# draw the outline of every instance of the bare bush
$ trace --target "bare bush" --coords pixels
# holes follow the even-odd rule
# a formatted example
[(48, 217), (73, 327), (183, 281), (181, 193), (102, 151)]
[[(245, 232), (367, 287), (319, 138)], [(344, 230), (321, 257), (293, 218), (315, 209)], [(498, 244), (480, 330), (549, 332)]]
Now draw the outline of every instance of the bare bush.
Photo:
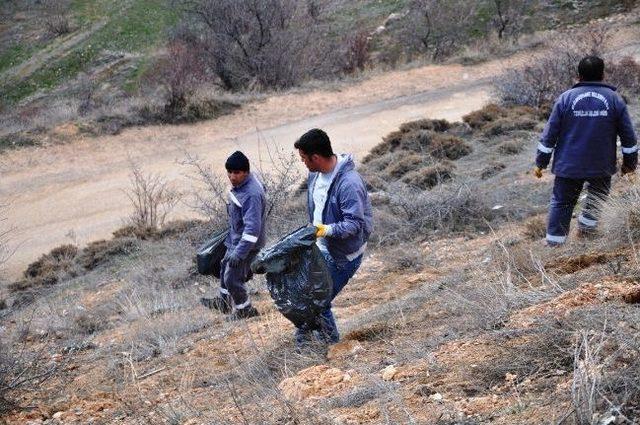
[(144, 174), (141, 168), (136, 164), (131, 162), (131, 182), (132, 186), (126, 193), (133, 207), (133, 212), (129, 218), (131, 225), (143, 229), (147, 228), (156, 229), (161, 228), (167, 217), (178, 203), (181, 197), (180, 192), (172, 186), (159, 175), (149, 174)]
[(347, 42), (345, 58), (345, 63), (343, 67), (345, 73), (350, 74), (359, 71), (363, 71), (370, 59), (370, 39), (368, 34), (364, 32), (358, 32), (348, 38)]
[(0, 332), (0, 414), (4, 414), (18, 407), (20, 399), (17, 392), (27, 390), (34, 390), (54, 375), (61, 365), (52, 360), (50, 352), (51, 345), (46, 339), (46, 332), (40, 343), (35, 348), (30, 346), (26, 340), (25, 335), (29, 335), (31, 323), (37, 313), (35, 310), (25, 316), (20, 322), (14, 333), (9, 333), (5, 327)]
[[(297, 166), (298, 160), (293, 153), (288, 154), (276, 146), (272, 146), (259, 135), (259, 143), (266, 157), (259, 156), (257, 161), (252, 162), (252, 168), (265, 189), (267, 200), (267, 231), (272, 236), (280, 236), (285, 232), (306, 222), (306, 216), (303, 212), (303, 207), (297, 188), (301, 179), (301, 174)], [(207, 217), (215, 228), (222, 226), (227, 222), (226, 205), (228, 198), (229, 184), (225, 177), (219, 175), (224, 172), (222, 164), (218, 172), (195, 156), (185, 152), (185, 159), (182, 164), (190, 167), (192, 172), (187, 176), (195, 182), (195, 187), (191, 192), (190, 207)], [(269, 171), (265, 170), (268, 163)]]
[(491, 218), (491, 210), (484, 202), (481, 194), (477, 191), (466, 185), (449, 184), (427, 192), (417, 191), (412, 187), (399, 183), (390, 186), (386, 193), (388, 198), (386, 204), (379, 208), (375, 216), (377, 228), (384, 229), (384, 232), (375, 232), (372, 236), (372, 242), (381, 245), (385, 245), (426, 239), (431, 236), (438, 235), (448, 235), (471, 230), (488, 229), (487, 223)]
[(431, 60), (436, 61), (443, 59), (452, 54), (469, 39), (469, 28), (475, 14), (475, 3), (462, 0), (441, 1), (437, 0), (413, 0), (409, 6), (409, 11), (404, 26), (399, 32), (400, 41), (406, 48), (409, 56), (415, 51), (429, 56)]
[(266, 1), (250, 0), (183, 0), (182, 5), (195, 20), (195, 25), (203, 30), (200, 40), (209, 60), (208, 65), (215, 75), (218, 83), (227, 90), (235, 90), (253, 87), (264, 88), (285, 88), (295, 86), (304, 79), (329, 75), (335, 71), (337, 50), (328, 42), (320, 20), (321, 8), (311, 8), (304, 2), (288, 0), (270, 0)]
[(45, 16), (44, 21), (44, 25), (48, 32), (54, 36), (61, 36), (70, 33), (72, 29), (70, 18), (70, 10), (71, 6), (69, 0), (44, 0), (42, 3)]
[[(636, 247), (640, 239), (640, 187), (634, 184), (626, 190), (619, 193), (612, 194), (602, 203), (600, 215), (600, 221), (603, 235), (606, 235), (602, 240), (604, 244), (610, 247), (623, 246), (630, 247), (636, 251)], [(636, 252), (636, 260), (638, 259)]]
[(202, 51), (179, 39), (170, 42), (166, 49), (166, 54), (159, 59), (150, 78), (154, 82), (165, 88), (168, 94), (163, 113), (168, 117), (178, 117), (185, 113), (188, 101), (193, 95), (197, 88), (205, 82), (206, 74), (206, 67)]
[(578, 336), (578, 341), (576, 345), (574, 357), (574, 370), (572, 386), (572, 399), (577, 423), (583, 425), (588, 425), (593, 423), (593, 419), (597, 412), (598, 393), (602, 378), (602, 352), (607, 338), (602, 334), (596, 335), (590, 335), (585, 331), (581, 331)]
[[(522, 69), (512, 69), (495, 81), (496, 92), (502, 103), (508, 105), (525, 105), (549, 110), (556, 98), (575, 83), (578, 74), (577, 67), (580, 60), (587, 55), (603, 56), (608, 51), (608, 42), (611, 35), (610, 31), (606, 26), (598, 25), (586, 28), (581, 34), (564, 34), (561, 39), (554, 42), (552, 51), (536, 58), (533, 65), (526, 66)], [(640, 92), (640, 83), (639, 76), (640, 66), (633, 58), (627, 57), (617, 62), (612, 60), (607, 62), (605, 66), (605, 81), (619, 85), (622, 94), (635, 95)]]

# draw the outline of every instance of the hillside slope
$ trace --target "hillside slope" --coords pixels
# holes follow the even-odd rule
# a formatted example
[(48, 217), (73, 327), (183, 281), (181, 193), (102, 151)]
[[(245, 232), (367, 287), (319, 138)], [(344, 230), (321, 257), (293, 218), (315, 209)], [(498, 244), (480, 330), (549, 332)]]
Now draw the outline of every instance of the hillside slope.
[[(3, 337), (29, 348), (28, 353), (15, 367), (36, 363), (24, 376), (47, 376), (43, 383), (12, 394), (24, 408), (6, 416), (7, 423), (83, 423), (278, 424), (362, 423), (469, 424), (589, 423), (585, 420), (633, 423), (640, 413), (638, 379), (640, 345), (637, 329), (640, 287), (636, 259), (638, 188), (628, 179), (615, 179), (613, 200), (605, 209), (605, 233), (593, 239), (572, 238), (566, 248), (550, 249), (543, 246), (545, 205), (552, 178), (536, 181), (527, 173), (542, 121), (492, 107), (465, 119), (475, 127), (420, 121), (403, 126), (405, 136), (424, 128), (436, 128), (470, 146), (451, 156), (456, 176), (421, 194), (401, 185), (372, 191), (378, 232), (361, 270), (336, 301), (336, 313), (344, 339), (330, 349), (295, 353), (291, 325), (276, 311), (260, 277), (251, 283), (253, 300), (263, 316), (243, 322), (231, 322), (199, 305), (198, 298), (209, 290), (209, 281), (194, 273), (193, 249), (210, 229), (203, 223), (172, 224), (163, 234), (138, 236), (122, 231), (112, 241), (93, 244), (85, 250), (61, 249), (32, 269), (33, 276), (15, 285), (15, 306), (4, 313)], [(411, 214), (411, 210), (440, 212), (464, 227), (444, 226), (434, 233), (428, 228), (432, 215)], [(296, 217), (304, 217), (300, 198), (285, 215), (282, 231), (297, 226)], [(376, 173), (374, 165), (389, 148), (383, 142), (366, 161), (365, 173)], [(404, 240), (386, 240), (380, 237), (409, 228)], [(627, 219), (629, 228), (611, 227)], [(634, 120), (638, 122), (640, 110), (634, 105)]]

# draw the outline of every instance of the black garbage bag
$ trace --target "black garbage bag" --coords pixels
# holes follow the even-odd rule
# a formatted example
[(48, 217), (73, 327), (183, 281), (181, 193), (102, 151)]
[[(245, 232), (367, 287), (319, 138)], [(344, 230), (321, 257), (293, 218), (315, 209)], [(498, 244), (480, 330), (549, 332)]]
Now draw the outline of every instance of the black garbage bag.
[(320, 329), (319, 314), (330, 305), (333, 286), (331, 276), (322, 254), (316, 244), (315, 228), (306, 226), (296, 230), (283, 238), (273, 246), (262, 250), (251, 264), (252, 271), (257, 274), (266, 274), (268, 289), (279, 311), (298, 327), (305, 327), (309, 329)]
[(217, 278), (220, 278), (221, 266), (221, 262), (225, 255), (227, 250), (224, 243), (228, 233), (228, 228), (218, 231), (198, 249), (196, 256), (198, 273), (204, 275), (212, 275)]

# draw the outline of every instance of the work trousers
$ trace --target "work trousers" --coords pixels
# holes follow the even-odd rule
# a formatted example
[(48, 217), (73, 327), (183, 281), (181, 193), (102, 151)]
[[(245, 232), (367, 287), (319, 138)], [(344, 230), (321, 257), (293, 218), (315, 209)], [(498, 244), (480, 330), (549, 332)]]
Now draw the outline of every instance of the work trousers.
[(584, 187), (586, 187), (587, 193), (583, 207), (578, 219), (578, 225), (582, 231), (592, 231), (597, 227), (599, 210), (602, 203), (610, 192), (611, 176), (580, 179), (574, 179), (556, 176), (555, 178), (548, 219), (546, 241), (552, 245), (561, 244), (565, 242), (570, 229), (570, 223), (574, 208)]

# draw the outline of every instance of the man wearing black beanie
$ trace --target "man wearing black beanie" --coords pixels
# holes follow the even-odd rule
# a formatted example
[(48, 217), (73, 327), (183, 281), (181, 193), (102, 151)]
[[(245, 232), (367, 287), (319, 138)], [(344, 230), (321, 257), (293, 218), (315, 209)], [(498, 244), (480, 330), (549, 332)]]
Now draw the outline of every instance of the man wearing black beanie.
[(220, 295), (214, 299), (202, 298), (202, 302), (205, 306), (227, 313), (233, 312), (232, 318), (241, 319), (253, 317), (260, 313), (252, 306), (244, 284), (251, 278), (250, 264), (264, 244), (265, 239), (266, 199), (263, 186), (260, 182), (250, 171), (250, 164), (248, 159), (241, 151), (235, 151), (227, 160), (225, 164), (228, 177), (232, 185), (227, 203), (227, 209), (229, 220), (229, 232), (225, 242), (227, 253), (221, 264)]

